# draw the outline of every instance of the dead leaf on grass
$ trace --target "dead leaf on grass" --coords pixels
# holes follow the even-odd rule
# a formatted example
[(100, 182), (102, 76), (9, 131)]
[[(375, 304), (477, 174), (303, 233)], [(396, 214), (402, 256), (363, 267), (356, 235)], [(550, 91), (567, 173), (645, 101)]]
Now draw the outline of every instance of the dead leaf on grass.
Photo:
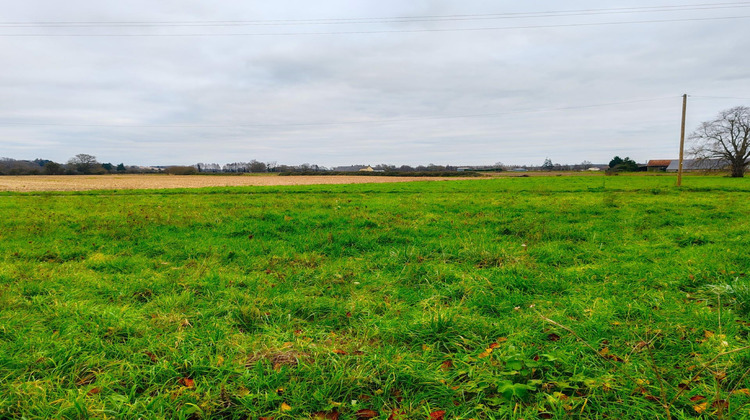
[(558, 341), (562, 338), (557, 334), (553, 333), (551, 333), (547, 335), (547, 339), (554, 342)]
[(688, 399), (692, 402), (697, 402), (706, 399), (706, 397), (701, 395), (696, 395)]
[(184, 386), (188, 388), (195, 388), (195, 383), (193, 379), (185, 377), (182, 377), (179, 382)]
[(361, 409), (356, 412), (355, 415), (358, 420), (372, 419), (378, 416), (378, 412), (370, 409)]
[(693, 406), (693, 408), (698, 414), (702, 413), (706, 410), (708, 403), (706, 402), (699, 404)]
[(649, 345), (647, 342), (643, 341), (639, 341), (634, 347), (637, 351), (638, 350), (649, 347)]
[(292, 409), (292, 407), (288, 404), (286, 402), (282, 402), (282, 403), (280, 406), (280, 410), (283, 411), (291, 411)]
[(444, 418), (446, 411), (442, 410), (438, 410), (431, 413), (430, 414), (430, 420), (444, 420)]

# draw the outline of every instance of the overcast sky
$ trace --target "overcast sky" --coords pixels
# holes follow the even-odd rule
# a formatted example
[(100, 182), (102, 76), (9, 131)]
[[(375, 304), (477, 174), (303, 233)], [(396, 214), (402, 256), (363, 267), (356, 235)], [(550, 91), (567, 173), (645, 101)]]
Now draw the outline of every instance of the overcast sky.
[(639, 160), (678, 157), (681, 95), (688, 92), (688, 131), (727, 107), (750, 104), (750, 93), (750, 2), (630, 1), (540, 1), (532, 2), (475, 0), (411, 1), (320, 1), (68, 0), (0, 0), (0, 156), (22, 159), (44, 158), (62, 162), (79, 153), (93, 154), (102, 162), (155, 165), (261, 160), (289, 164), (312, 163), (327, 166), (354, 164), (541, 164), (547, 156), (556, 163), (607, 162), (616, 154)]

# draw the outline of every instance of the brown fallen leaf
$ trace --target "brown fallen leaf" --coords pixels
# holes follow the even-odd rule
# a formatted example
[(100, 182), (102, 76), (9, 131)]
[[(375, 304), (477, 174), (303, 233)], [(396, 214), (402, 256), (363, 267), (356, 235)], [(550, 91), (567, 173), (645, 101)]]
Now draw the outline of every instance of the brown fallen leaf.
[(292, 409), (292, 407), (288, 404), (286, 402), (282, 402), (282, 403), (280, 406), (280, 410), (283, 411), (291, 411)]
[(561, 338), (560, 336), (554, 333), (549, 333), (551, 334), (548, 334), (547, 338), (549, 341), (553, 341), (555, 342), (560, 340)]
[(347, 352), (343, 350), (339, 349), (333, 349), (332, 352), (339, 355), (347, 355)]
[(370, 419), (374, 418), (378, 416), (378, 412), (370, 409), (359, 409), (355, 414), (356, 418), (359, 420)]
[(442, 361), (441, 368), (443, 370), (448, 370), (452, 368), (454, 366), (452, 361), (451, 360), (447, 360), (443, 362)]
[(156, 363), (158, 362), (158, 358), (157, 357), (154, 353), (147, 351), (143, 352), (148, 356), (152, 363)]
[(742, 388), (744, 389), (738, 389), (732, 392), (733, 395), (745, 395), (749, 397), (750, 397), (750, 389), (746, 388)]
[(496, 343), (502, 343), (507, 341), (508, 339), (505, 337), (499, 337), (496, 341)]
[(706, 397), (701, 395), (696, 395), (688, 399), (692, 402), (696, 402), (701, 401), (705, 399), (706, 399)]
[(442, 410), (438, 410), (431, 413), (430, 414), (430, 419), (428, 420), (444, 420), (444, 418), (446, 411)]
[(90, 396), (98, 394), (101, 392), (101, 388), (97, 387), (96, 387), (94, 388), (93, 388), (87, 392), (87, 395)]
[(339, 411), (333, 410), (335, 411), (327, 412), (318, 412), (313, 414), (313, 420), (338, 420), (340, 415)]
[(179, 382), (184, 386), (188, 388), (194, 388), (195, 386), (194, 380), (190, 378), (184, 377), (182, 378), (181, 378)]
[(706, 409), (708, 404), (707, 402), (703, 402), (705, 403), (698, 404), (692, 407), (698, 414), (703, 413)]

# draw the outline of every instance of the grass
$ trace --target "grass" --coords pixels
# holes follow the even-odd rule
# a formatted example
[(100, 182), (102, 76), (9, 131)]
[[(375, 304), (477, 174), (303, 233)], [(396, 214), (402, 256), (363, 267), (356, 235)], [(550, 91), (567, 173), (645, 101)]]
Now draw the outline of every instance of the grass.
[(515, 178), (423, 183), (56, 193), (6, 193), (0, 196), (0, 418), (341, 418), (478, 419), (593, 418), (749, 418), (750, 320), (750, 180), (689, 176), (681, 190), (673, 187), (674, 177), (605, 177)]

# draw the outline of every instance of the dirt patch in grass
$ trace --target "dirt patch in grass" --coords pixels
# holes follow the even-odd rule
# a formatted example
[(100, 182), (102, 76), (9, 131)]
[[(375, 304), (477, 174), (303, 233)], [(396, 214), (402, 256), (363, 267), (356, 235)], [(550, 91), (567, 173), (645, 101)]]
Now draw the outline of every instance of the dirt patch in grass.
[(97, 190), (146, 189), (190, 188), (234, 186), (266, 186), (289, 185), (339, 184), (380, 183), (474, 179), (478, 178), (462, 178), (418, 177), (338, 176), (304, 176), (282, 177), (271, 175), (233, 176), (201, 176), (139, 175), (101, 175), (97, 176), (0, 176), (0, 191), (74, 191)]

